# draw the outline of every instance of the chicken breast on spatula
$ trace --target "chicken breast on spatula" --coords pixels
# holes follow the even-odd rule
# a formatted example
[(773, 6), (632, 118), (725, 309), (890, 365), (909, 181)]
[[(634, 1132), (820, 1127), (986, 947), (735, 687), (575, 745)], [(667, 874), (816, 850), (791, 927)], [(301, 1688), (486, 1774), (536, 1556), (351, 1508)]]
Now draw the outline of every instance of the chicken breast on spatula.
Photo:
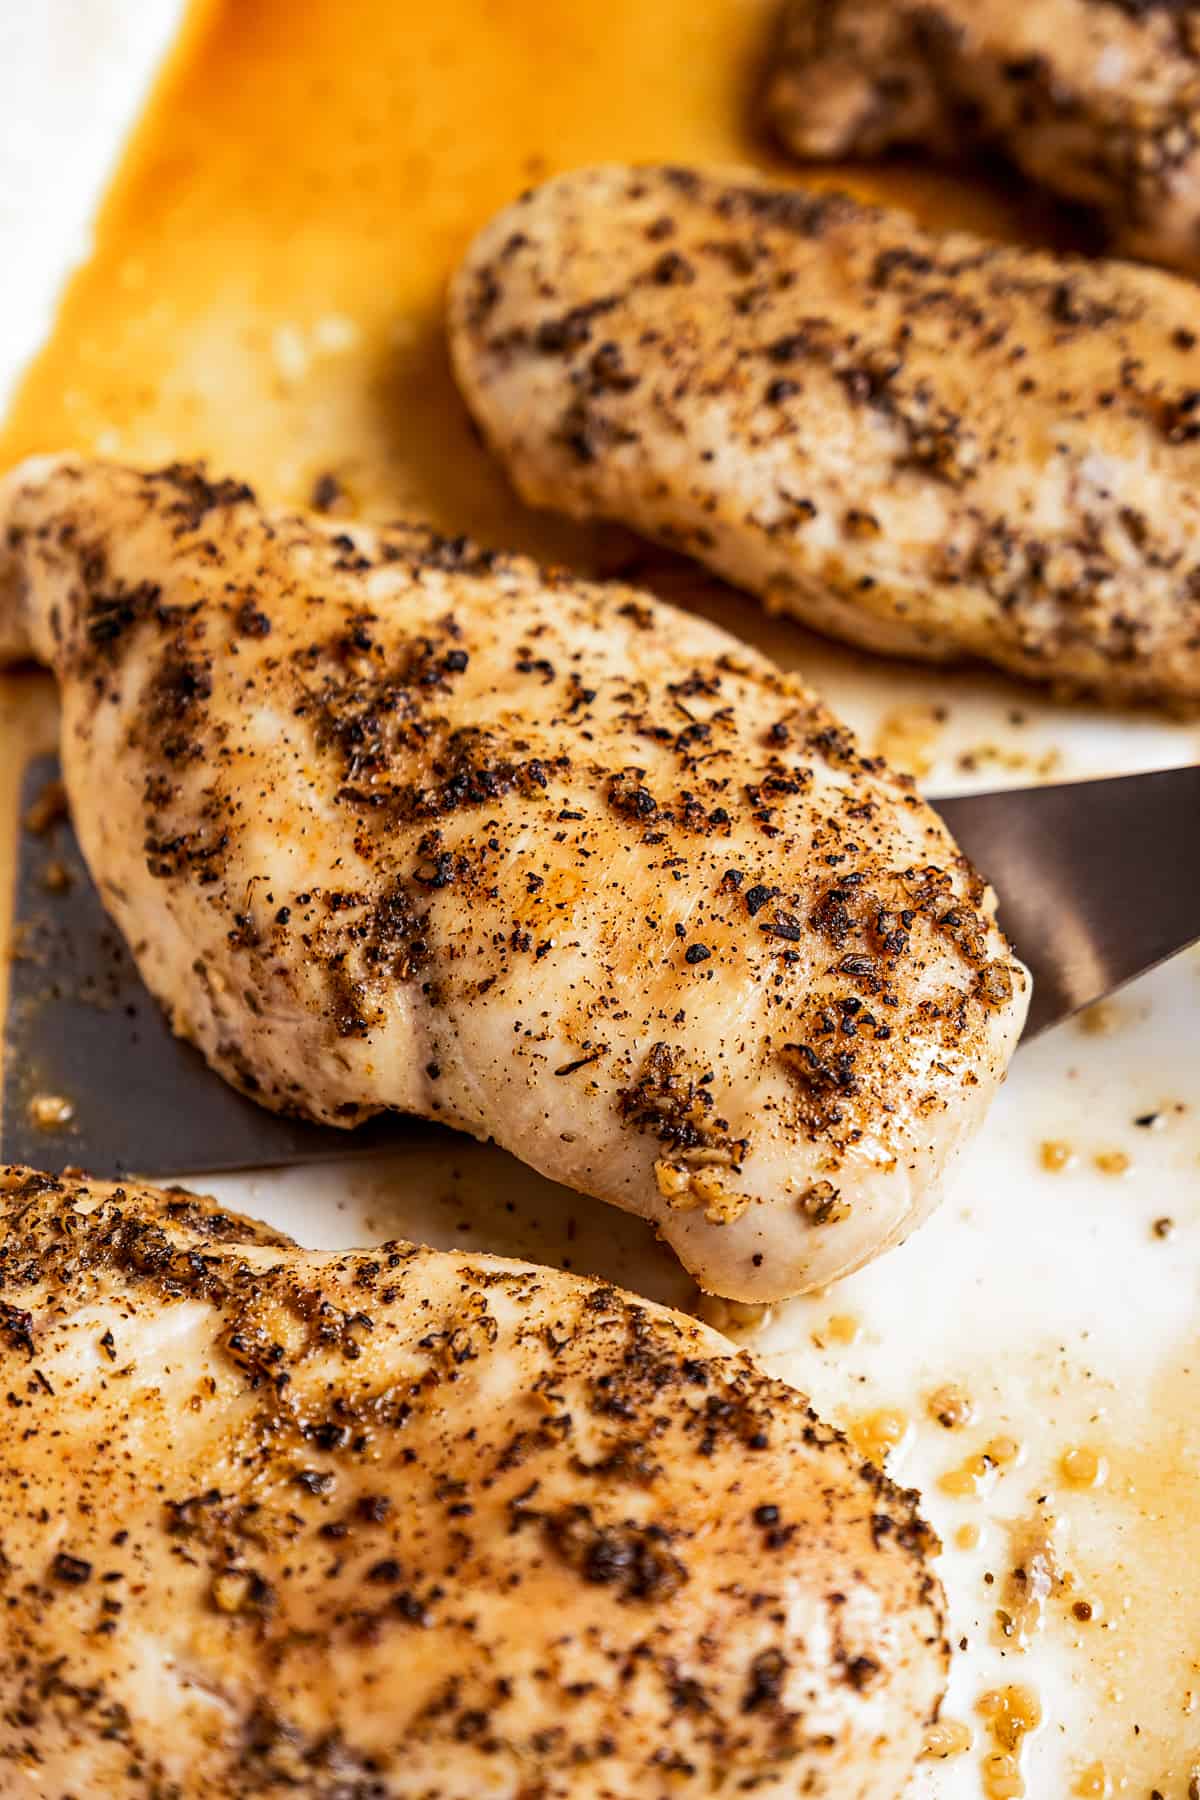
[(5, 1606), (0, 1614), (0, 1789), (35, 1800), (248, 1800), (287, 1791), (310, 1800), (686, 1800), (721, 1792), (898, 1800), (940, 1699), (947, 1660), (940, 1587), (926, 1560), (936, 1541), (903, 1494), (813, 1416), (803, 1400), (706, 1327), (599, 1283), (509, 1260), (391, 1243), (370, 1251), (313, 1254), (187, 1196), (9, 1170), (0, 1171), (0, 1360), (9, 1397), (0, 1429)]
[(1200, 273), (1200, 10), (1188, 0), (786, 0), (770, 56), (763, 104), (770, 127), (786, 146), (804, 158), (852, 158), (915, 145), (958, 164), (978, 145), (1000, 150), (1025, 175), (1061, 198), (1095, 208), (1120, 252)]
[(65, 459), (15, 471), (0, 497), (2, 637), (50, 662), (62, 684), (63, 768), (77, 833), (102, 897), (175, 1025), (225, 1077), (267, 1105), (345, 1127), (387, 1107), (426, 1115), (503, 1144), (547, 1175), (653, 1220), (705, 1288), (743, 1299), (771, 1299), (828, 1281), (905, 1236), (934, 1205), (951, 1155), (979, 1122), (1021, 1031), (1028, 985), (996, 926), (985, 889), (912, 785), (865, 756), (808, 689), (720, 631), (626, 588), (596, 586), (415, 530), (377, 531), (262, 510), (245, 487), (178, 466), (154, 473)]
[(924, 232), (906, 215), (742, 176), (668, 168), (603, 167), (564, 175), (499, 214), (476, 239), (452, 287), (451, 350), (464, 398), (525, 499), (578, 516), (616, 518), (681, 550), (815, 628), (878, 652), (938, 660), (978, 658), (1020, 675), (1118, 699), (1200, 701), (1200, 310), (1192, 283), (1133, 265), (1097, 263)]

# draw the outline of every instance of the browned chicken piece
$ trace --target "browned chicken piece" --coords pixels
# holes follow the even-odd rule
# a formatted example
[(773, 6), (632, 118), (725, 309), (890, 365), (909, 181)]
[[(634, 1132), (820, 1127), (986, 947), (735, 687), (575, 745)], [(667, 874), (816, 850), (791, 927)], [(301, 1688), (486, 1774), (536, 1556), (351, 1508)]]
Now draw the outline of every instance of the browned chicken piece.
[(981, 658), (1015, 674), (1122, 700), (1197, 701), (1200, 688), (1200, 307), (1190, 282), (1132, 265), (1083, 261), (922, 232), (909, 217), (830, 195), (683, 169), (606, 167), (564, 175), (505, 210), (482, 231), (455, 280), (451, 301), (451, 342), (462, 393), (525, 500), (580, 516), (618, 519), (683, 551), (810, 626), (878, 652), (935, 659)]
[(999, 148), (1027, 177), (1060, 197), (1096, 210), (1119, 252), (1195, 272), (1200, 271), (1200, 6), (1168, 0), (787, 0), (770, 63), (764, 104), (771, 127), (785, 145), (804, 158), (870, 157), (898, 146), (919, 145), (956, 162), (975, 145)]
[(897, 1800), (940, 1700), (947, 1660), (940, 1588), (925, 1559), (937, 1543), (904, 1494), (818, 1421), (802, 1399), (705, 1326), (594, 1281), (503, 1259), (391, 1243), (370, 1251), (310, 1253), (188, 1196), (8, 1170), (0, 1171), (0, 1348), (7, 1394), (0, 1455), (6, 1604), (0, 1617), (0, 1791), (29, 1800), (253, 1800), (283, 1792), (323, 1800), (700, 1800), (717, 1792)]
[(831, 1279), (905, 1236), (935, 1204), (950, 1157), (981, 1118), (1019, 1034), (1028, 998), (980, 882), (911, 784), (865, 756), (807, 688), (722, 632), (626, 588), (593, 585), (412, 529), (377, 531), (259, 509), (247, 489), (179, 466), (152, 474), (71, 460), (25, 466), (0, 493), (0, 633), (54, 666), (62, 687), (64, 776), (81, 845), (104, 900), (173, 1021), (223, 1075), (267, 1105), (346, 1127), (387, 1107), (421, 1113), (503, 1144), (547, 1175), (651, 1219), (705, 1287), (744, 1300), (776, 1298)]

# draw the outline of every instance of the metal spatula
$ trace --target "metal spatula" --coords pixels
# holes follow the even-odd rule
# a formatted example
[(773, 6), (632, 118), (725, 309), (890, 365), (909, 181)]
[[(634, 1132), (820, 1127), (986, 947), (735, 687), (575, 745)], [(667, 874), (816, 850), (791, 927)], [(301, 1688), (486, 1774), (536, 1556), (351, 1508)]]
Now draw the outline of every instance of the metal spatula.
[[(392, 1117), (343, 1133), (279, 1118), (244, 1099), (208, 1070), (197, 1052), (173, 1037), (101, 906), (64, 817), (39, 834), (23, 833), (18, 861), (14, 953), (4, 1040), (0, 1159), (56, 1170), (75, 1163), (97, 1174), (207, 1173), (357, 1155), (437, 1128)], [(969, 796), (934, 802), (965, 850), (997, 888), (1003, 925), (1036, 979), (1025, 1039), (1035, 1036), (1200, 938), (1200, 767), (1105, 780)], [(40, 758), (25, 772), (23, 817), (58, 774), (54, 758)], [(70, 1118), (57, 1117), (59, 1100), (69, 1103)]]

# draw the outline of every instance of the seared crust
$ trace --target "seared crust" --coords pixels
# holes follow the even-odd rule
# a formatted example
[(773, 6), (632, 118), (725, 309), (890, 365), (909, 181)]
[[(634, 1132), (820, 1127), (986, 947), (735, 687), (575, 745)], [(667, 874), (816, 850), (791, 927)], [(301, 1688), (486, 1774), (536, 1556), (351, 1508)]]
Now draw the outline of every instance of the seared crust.
[(615, 517), (680, 549), (819, 629), (880, 652), (933, 658), (980, 657), (1016, 674), (1122, 700), (1200, 700), (1200, 358), (1195, 287), (1155, 271), (996, 246), (964, 234), (931, 236), (905, 215), (745, 177), (671, 168), (609, 167), (565, 175), (506, 210), (480, 233), (453, 285), (450, 332), (458, 377), (470, 407), (525, 498), (582, 517)]
[(933, 1541), (912, 1503), (813, 1417), (803, 1400), (703, 1326), (597, 1283), (511, 1261), (397, 1245), (336, 1255), (268, 1245), (199, 1201), (9, 1168), (0, 1173), (0, 1350), (7, 1392), (0, 1469), (5, 1605), (0, 1626), (0, 1788), (41, 1800), (88, 1794), (120, 1800), (248, 1800), (281, 1792), (337, 1800), (654, 1800), (727, 1791), (892, 1800), (905, 1783), (942, 1690), (947, 1658), (939, 1588), (925, 1561)]
[(947, 1159), (983, 1113), (1021, 1028), (1027, 985), (995, 925), (983, 886), (911, 785), (867, 757), (806, 688), (724, 634), (629, 589), (599, 587), (412, 529), (378, 532), (263, 511), (244, 488), (177, 467), (154, 474), (69, 462), (18, 471), (1, 506), (11, 542), (9, 605), (62, 681), (64, 772), (80, 842), (106, 903), (175, 1023), (226, 1077), (269, 1106), (348, 1126), (384, 1107), (420, 1112), (501, 1142), (548, 1175), (653, 1219), (706, 1287), (742, 1298), (771, 1298), (826, 1281), (906, 1234), (935, 1203)]
[(1200, 273), (1200, 13), (1184, 0), (932, 0), (786, 0), (772, 53), (763, 106), (770, 126), (785, 145), (804, 158), (868, 156), (908, 144), (957, 160), (975, 144), (998, 147), (1032, 180), (1068, 200), (1096, 208), (1119, 252)]

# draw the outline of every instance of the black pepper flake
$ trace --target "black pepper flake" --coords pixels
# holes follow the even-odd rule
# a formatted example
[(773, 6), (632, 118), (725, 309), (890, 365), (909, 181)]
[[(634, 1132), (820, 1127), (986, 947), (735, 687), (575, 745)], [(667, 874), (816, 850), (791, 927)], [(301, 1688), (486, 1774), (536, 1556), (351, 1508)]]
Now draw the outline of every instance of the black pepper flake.
[(15, 1307), (5, 1302), (0, 1302), (0, 1332), (12, 1348), (24, 1349), (31, 1361), (35, 1353), (33, 1334), (33, 1316), (30, 1311)]
[(326, 513), (334, 509), (344, 496), (342, 485), (337, 476), (332, 471), (325, 471), (318, 475), (314, 483), (311, 494), (311, 506), (315, 511)]
[(356, 1512), (363, 1521), (369, 1523), (382, 1523), (392, 1512), (392, 1500), (388, 1495), (364, 1495), (357, 1501)]
[(761, 926), (760, 930), (766, 935), (792, 942), (800, 941), (803, 936), (803, 926), (795, 917), (780, 910), (773, 920)]
[(331, 1472), (309, 1469), (302, 1469), (294, 1473), (293, 1482), (312, 1495), (322, 1495), (332, 1490), (336, 1479)]
[(542, 1518), (543, 1531), (560, 1556), (589, 1583), (614, 1587), (623, 1601), (667, 1601), (689, 1580), (688, 1570), (670, 1548), (670, 1533), (659, 1525), (628, 1522), (600, 1526), (588, 1505), (574, 1505)]
[(752, 1662), (749, 1682), (741, 1706), (742, 1713), (750, 1714), (777, 1704), (781, 1699), (788, 1663), (781, 1650), (774, 1649), (761, 1652)]
[(428, 1628), (433, 1622), (433, 1618), (428, 1608), (412, 1593), (405, 1591), (393, 1597), (392, 1609), (408, 1622)]
[(651, 272), (655, 283), (663, 286), (689, 284), (695, 280), (695, 271), (685, 257), (675, 251), (667, 251), (655, 263)]
[(244, 635), (258, 638), (269, 636), (272, 628), (270, 618), (248, 598), (239, 607), (236, 617), (237, 629)]
[(712, 952), (708, 947), (700, 942), (689, 945), (685, 953), (685, 962), (690, 965), (695, 965), (710, 959)]
[(866, 1655), (861, 1655), (846, 1662), (845, 1673), (848, 1683), (857, 1691), (861, 1692), (871, 1685), (880, 1673), (880, 1663), (875, 1659)]
[(92, 1563), (63, 1551), (58, 1551), (55, 1556), (51, 1568), (52, 1575), (57, 1580), (68, 1585), (83, 1585), (90, 1580), (92, 1573)]

